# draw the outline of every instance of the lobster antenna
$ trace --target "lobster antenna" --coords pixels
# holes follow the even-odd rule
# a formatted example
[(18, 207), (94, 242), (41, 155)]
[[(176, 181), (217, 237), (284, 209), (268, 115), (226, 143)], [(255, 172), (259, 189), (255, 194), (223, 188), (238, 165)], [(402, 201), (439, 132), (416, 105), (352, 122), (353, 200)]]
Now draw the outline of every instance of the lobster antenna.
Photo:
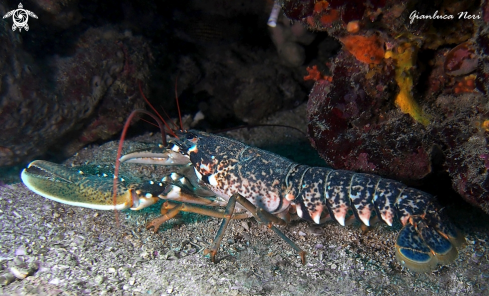
[(183, 131), (183, 125), (182, 120), (181, 113), (179, 105), (179, 102), (177, 90), (178, 80), (180, 71), (178, 71), (177, 74), (175, 82), (175, 96), (176, 102), (179, 118), (180, 126), (180, 130)]
[(153, 123), (150, 121), (143, 118), (140, 118), (140, 120), (145, 122), (153, 126), (158, 127), (158, 125)]
[(179, 128), (178, 127), (178, 125), (173, 121), (164, 108), (160, 105), (159, 107), (160, 107), (164, 114), (168, 119), (170, 123), (174, 126), (175, 126), (175, 129)]
[[(150, 121), (143, 118), (140, 118), (140, 120), (145, 122), (155, 127), (159, 128), (159, 126), (157, 124), (153, 123)], [(168, 133), (167, 131), (164, 132)]]
[[(113, 204), (115, 209), (115, 207), (117, 200), (117, 188), (118, 176), (123, 145), (126, 135), (128, 129), (132, 120), (138, 113), (142, 113), (150, 116), (157, 122), (162, 134), (162, 141), (164, 146), (167, 146), (166, 139), (166, 134), (163, 123), (160, 119), (150, 112), (142, 109), (137, 109), (132, 111), (125, 123), (123, 129), (119, 143), (118, 148), (116, 162), (114, 171), (113, 192)], [(114, 209), (116, 220), (117, 226), (120, 226), (118, 211)]]
[(240, 129), (245, 128), (250, 129), (260, 127), (280, 127), (292, 129), (302, 134), (304, 137), (308, 135), (307, 134), (298, 128), (291, 126), (279, 124), (254, 124), (250, 125), (242, 125), (229, 128), (225, 129), (218, 130), (211, 132), (214, 133), (222, 133), (226, 132)]
[[(142, 90), (141, 81), (137, 81), (139, 82), (139, 89), (142, 96), (145, 101), (150, 107), (158, 116), (160, 118), (161, 122), (163, 122), (168, 129), (170, 134), (175, 137), (178, 138), (178, 137), (173, 131), (162, 117), (153, 106), (149, 101), (144, 94)], [(166, 140), (163, 142), (166, 143)], [(147, 114), (146, 112), (145, 114)], [(153, 115), (152, 116), (153, 118)], [(166, 147), (166, 144), (165, 145)]]

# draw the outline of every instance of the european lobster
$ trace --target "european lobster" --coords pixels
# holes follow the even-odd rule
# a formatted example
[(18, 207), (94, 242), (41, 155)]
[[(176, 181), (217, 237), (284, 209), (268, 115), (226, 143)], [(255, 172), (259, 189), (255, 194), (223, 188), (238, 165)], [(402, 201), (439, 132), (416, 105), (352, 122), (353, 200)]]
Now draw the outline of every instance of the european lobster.
[[(238, 141), (203, 132), (191, 130), (176, 132), (168, 145), (124, 155), (120, 160), (126, 162), (158, 164), (179, 166), (179, 170), (159, 179), (137, 184), (125, 184), (130, 182), (119, 182), (115, 204), (112, 198), (112, 184), (104, 178), (82, 175), (76, 170), (45, 161), (33, 161), (22, 173), (21, 178), (29, 189), (49, 199), (72, 205), (104, 210), (129, 208), (139, 210), (155, 203), (161, 198), (167, 200), (162, 207), (162, 216), (151, 221), (147, 226), (157, 231), (161, 224), (183, 211), (192, 212), (224, 219), (211, 248), (207, 250), (213, 262), (229, 220), (254, 217), (260, 222), (265, 223), (298, 252), (304, 263), (305, 253), (273, 225), (283, 225), (293, 217), (298, 217), (318, 224), (333, 219), (343, 226), (355, 217), (368, 226), (380, 218), (389, 225), (398, 217), (402, 225), (395, 244), (396, 255), (401, 264), (415, 271), (428, 271), (440, 264), (450, 264), (458, 255), (458, 250), (465, 244), (465, 237), (449, 222), (444, 213), (437, 208), (434, 197), (422, 191), (408, 187), (399, 182), (372, 175), (320, 167), (310, 167), (294, 163), (287, 159), (267, 151), (248, 146)], [(224, 211), (211, 207), (225, 207)]]

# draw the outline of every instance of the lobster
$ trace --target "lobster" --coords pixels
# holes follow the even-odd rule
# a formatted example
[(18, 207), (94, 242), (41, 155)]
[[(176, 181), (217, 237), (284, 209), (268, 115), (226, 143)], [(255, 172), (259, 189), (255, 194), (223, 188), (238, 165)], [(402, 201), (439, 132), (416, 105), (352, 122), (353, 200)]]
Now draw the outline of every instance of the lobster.
[(298, 164), (276, 154), (246, 145), (238, 141), (221, 136), (193, 130), (174, 132), (174, 138), (166, 145), (131, 153), (120, 158), (121, 162), (168, 165), (175, 166), (176, 170), (160, 179), (137, 183), (119, 182), (113, 200), (113, 185), (104, 178), (81, 173), (75, 169), (41, 160), (33, 161), (21, 174), (22, 181), (31, 190), (49, 199), (71, 205), (103, 210), (118, 209), (140, 210), (157, 202), (160, 198), (166, 200), (161, 207), (162, 216), (150, 221), (147, 226), (156, 232), (161, 225), (181, 212), (191, 212), (224, 219), (210, 249), (205, 250), (214, 261), (229, 220), (253, 217), (270, 228), (300, 254), (303, 264), (305, 260), (305, 252), (273, 225), (284, 225), (296, 217), (318, 224), (333, 220), (344, 226), (356, 218), (368, 226), (381, 219), (391, 227), (397, 217), (402, 225), (395, 243), (396, 256), (401, 265), (414, 271), (423, 272), (434, 269), (438, 264), (447, 265), (457, 258), (459, 249), (465, 244), (465, 236), (449, 222), (444, 211), (439, 209), (434, 196), (419, 190), (410, 188), (399, 182), (373, 175), (321, 167), (311, 167)]

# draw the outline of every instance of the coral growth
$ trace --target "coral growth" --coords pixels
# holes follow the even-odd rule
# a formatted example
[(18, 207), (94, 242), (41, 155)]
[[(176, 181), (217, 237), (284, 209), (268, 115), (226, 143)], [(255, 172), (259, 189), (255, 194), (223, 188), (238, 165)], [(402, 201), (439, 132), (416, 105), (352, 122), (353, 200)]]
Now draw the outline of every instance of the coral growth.
[[(398, 179), (417, 180), (426, 176), (432, 171), (432, 162), (436, 159), (436, 166), (449, 174), (454, 188), (468, 201), (489, 212), (489, 175), (486, 165), (489, 152), (489, 134), (488, 130), (489, 106), (487, 96), (489, 92), (489, 30), (487, 26), (489, 1), (439, 1), (428, 6), (424, 2), (392, 0), (366, 1), (352, 0), (348, 1), (333, 0), (311, 2), (316, 4), (298, 19), (312, 30), (325, 31), (344, 45), (332, 64), (332, 82), (318, 79), (311, 92), (308, 105), (309, 133), (311, 141), (323, 158), (331, 165), (336, 168), (373, 172)], [(456, 17), (450, 20), (411, 18), (414, 10), (418, 15), (451, 14)], [(285, 0), (284, 13), (289, 16), (288, 8), (293, 6), (294, 0)], [(460, 10), (474, 18), (457, 18)], [(340, 11), (337, 16), (331, 11)]]
[(315, 39), (315, 34), (309, 31), (300, 23), (292, 23), (287, 19), (283, 17), (280, 17), (275, 27), (269, 28), (272, 39), (282, 60), (289, 66), (295, 67), (300, 66), (304, 63), (306, 56), (304, 46), (310, 44)]
[(472, 45), (468, 41), (458, 45), (448, 52), (445, 62), (444, 67), (447, 74), (454, 76), (460, 76), (469, 74), (476, 70), (478, 62), (478, 58)]
[[(308, 24), (312, 27), (316, 26), (316, 23), (319, 23), (319, 26), (326, 27), (331, 27), (335, 21), (340, 20), (340, 12), (336, 9), (331, 9), (329, 2), (325, 1), (320, 1), (314, 4), (314, 9), (312, 14), (307, 16), (306, 20), (307, 20)], [(285, 10), (286, 15), (288, 10)]]
[(330, 76), (323, 75), (318, 69), (316, 65), (311, 66), (313, 67), (307, 67), (306, 69), (308, 73), (308, 75), (306, 76), (304, 76), (304, 81), (313, 80), (313, 81), (326, 80), (330, 82), (332, 81), (332, 77)]
[(378, 64), (383, 60), (384, 56), (383, 42), (378, 36), (374, 35), (368, 37), (357, 35), (348, 35), (339, 39), (343, 44), (346, 50), (352, 54), (360, 61), (369, 64), (371, 63)]
[[(406, 180), (419, 179), (424, 177), (431, 172), (430, 154), (431, 148), (427, 139), (419, 139), (415, 131), (419, 132), (423, 130), (423, 125), (415, 123), (410, 117), (399, 112), (391, 112), (387, 103), (391, 90), (396, 86), (395, 75), (395, 68), (391, 65), (385, 65), (373, 73), (370, 79), (366, 79), (366, 70), (364, 64), (346, 52), (341, 52), (334, 61), (332, 71), (333, 78), (331, 83), (323, 80), (318, 81), (314, 86), (311, 92), (308, 103), (309, 129), (309, 135), (313, 144), (324, 159), (333, 167), (374, 173)], [(393, 120), (398, 120), (394, 126), (389, 123)]]
[(459, 94), (465, 92), (475, 92), (475, 80), (476, 76), (474, 75), (470, 75), (462, 78), (456, 85), (453, 90), (455, 94)]
[(394, 60), (396, 71), (396, 80), (399, 87), (399, 92), (396, 97), (395, 102), (402, 112), (409, 114), (417, 121), (425, 125), (429, 124), (429, 116), (423, 113), (421, 108), (413, 97), (414, 75), (413, 71), (416, 64), (416, 49), (411, 43), (404, 43), (395, 48), (395, 50), (386, 52), (385, 58), (391, 58)]

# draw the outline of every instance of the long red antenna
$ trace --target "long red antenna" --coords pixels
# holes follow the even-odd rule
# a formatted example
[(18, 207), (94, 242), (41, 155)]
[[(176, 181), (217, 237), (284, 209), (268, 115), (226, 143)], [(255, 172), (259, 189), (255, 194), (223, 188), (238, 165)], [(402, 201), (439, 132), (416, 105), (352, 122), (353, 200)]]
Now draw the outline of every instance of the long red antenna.
[[(125, 123), (121, 136), (119, 143), (116, 162), (114, 173), (113, 190), (113, 204), (115, 208), (117, 200), (117, 186), (120, 163), (121, 154), (122, 154), (123, 143), (125, 139), (127, 131), (133, 118), (134, 118), (136, 114), (141, 113), (148, 115), (154, 119), (157, 122), (162, 134), (162, 142), (165, 147), (167, 145), (166, 140), (166, 133), (162, 121), (152, 113), (142, 109), (137, 109), (132, 111)], [(117, 210), (115, 210), (116, 220), (118, 226), (120, 225), (119, 218)]]
[(171, 124), (175, 126), (175, 128), (178, 128), (178, 126), (171, 118), (162, 106), (160, 104), (160, 107), (162, 110), (164, 114), (168, 119)]
[(183, 125), (182, 120), (181, 113), (179, 105), (178, 93), (177, 89), (179, 73), (178, 71), (177, 76), (175, 82), (175, 96), (177, 108), (179, 117), (180, 127), (181, 131), (183, 131)]
[(157, 111), (145, 96), (142, 90), (141, 81), (139, 81), (139, 89), (142, 96), (145, 101), (150, 107), (158, 116), (165, 125), (169, 130), (169, 133), (173, 136), (177, 138), (179, 138), (178, 137), (169, 126), (166, 122)]
[(143, 118), (140, 118), (140, 120), (145, 122), (156, 127), (158, 127), (158, 125), (151, 122), (150, 121)]

